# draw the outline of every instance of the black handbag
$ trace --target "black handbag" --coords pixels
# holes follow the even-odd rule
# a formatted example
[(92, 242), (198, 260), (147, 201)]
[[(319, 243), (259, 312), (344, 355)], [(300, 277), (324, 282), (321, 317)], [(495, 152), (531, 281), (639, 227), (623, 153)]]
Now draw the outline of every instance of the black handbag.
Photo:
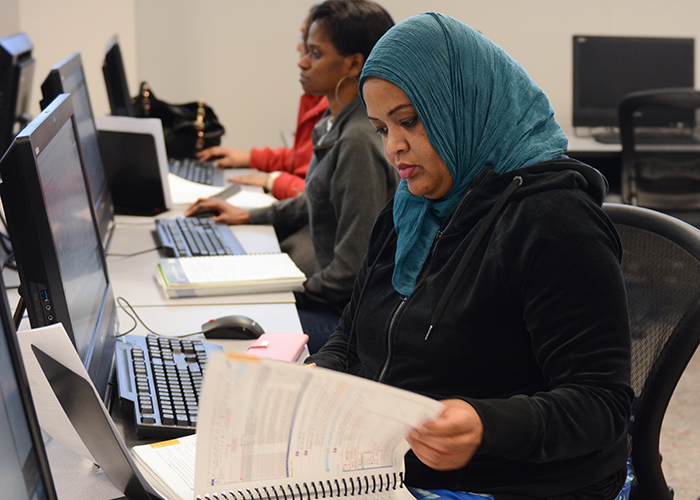
[(225, 131), (212, 108), (202, 100), (183, 104), (172, 104), (161, 100), (155, 97), (148, 83), (142, 81), (139, 94), (135, 100), (136, 115), (140, 117), (152, 117), (161, 119), (167, 153), (169, 158), (194, 158), (198, 152), (209, 147), (220, 145)]

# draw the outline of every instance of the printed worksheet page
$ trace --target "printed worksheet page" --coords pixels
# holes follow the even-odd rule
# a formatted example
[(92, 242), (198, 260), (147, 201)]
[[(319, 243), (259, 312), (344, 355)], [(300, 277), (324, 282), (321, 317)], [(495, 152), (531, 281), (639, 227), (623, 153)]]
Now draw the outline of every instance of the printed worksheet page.
[(211, 358), (206, 372), (198, 422), (195, 491), (199, 494), (255, 487), (299, 488), (300, 493), (306, 488), (328, 488), (336, 494), (358, 489), (379, 494), (401, 485), (404, 455), (408, 449), (404, 436), (410, 429), (429, 419), (435, 418), (442, 410), (442, 404), (426, 397), (342, 373), (272, 360), (253, 360), (233, 355), (220, 354)]

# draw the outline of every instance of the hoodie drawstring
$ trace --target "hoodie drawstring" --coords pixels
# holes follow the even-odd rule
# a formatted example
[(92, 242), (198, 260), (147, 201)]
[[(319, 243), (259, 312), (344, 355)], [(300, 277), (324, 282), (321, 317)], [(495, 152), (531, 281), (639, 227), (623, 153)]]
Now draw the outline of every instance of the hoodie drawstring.
[(523, 183), (522, 177), (516, 176), (506, 189), (486, 216), (483, 221), (474, 238), (470, 243), (467, 248), (450, 280), (444, 290), (438, 303), (431, 316), (430, 325), (424, 339), (427, 341), (435, 324), (440, 320), (446, 306), (447, 302), (458, 283), (468, 264), (480, 243), (495, 220), (500, 211), (514, 191)]

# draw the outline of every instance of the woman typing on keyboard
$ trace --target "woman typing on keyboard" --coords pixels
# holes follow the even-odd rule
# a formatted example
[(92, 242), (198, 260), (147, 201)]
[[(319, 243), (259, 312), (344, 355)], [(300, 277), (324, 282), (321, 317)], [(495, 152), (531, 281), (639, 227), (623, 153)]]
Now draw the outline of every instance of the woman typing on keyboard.
[(353, 284), (365, 253), (372, 225), (378, 213), (394, 193), (398, 182), (397, 175), (384, 156), (381, 140), (367, 119), (367, 115), (358, 94), (358, 81), (363, 65), (376, 41), (394, 24), (390, 16), (379, 4), (366, 0), (331, 0), (319, 4), (312, 13), (306, 53), (299, 62), (301, 85), (307, 93), (326, 96), (330, 106), (313, 131), (314, 154), (307, 174), (304, 194), (275, 203), (271, 207), (247, 211), (218, 199), (199, 200), (185, 211), (185, 215), (192, 215), (202, 210), (216, 210), (219, 214), (213, 220), (233, 224), (272, 224), (279, 235), (292, 233), (308, 223), (316, 256), (315, 269), (307, 275), (304, 292), (297, 295), (297, 304), (303, 329), (309, 337), (309, 351), (314, 352), (323, 345), (337, 325), (343, 308), (349, 300)]

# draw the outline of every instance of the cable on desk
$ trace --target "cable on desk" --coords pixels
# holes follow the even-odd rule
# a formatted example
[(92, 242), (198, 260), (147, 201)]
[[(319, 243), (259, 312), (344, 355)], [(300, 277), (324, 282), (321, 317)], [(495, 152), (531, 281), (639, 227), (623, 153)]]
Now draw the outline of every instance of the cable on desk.
[(14, 270), (17, 270), (12, 244), (10, 238), (7, 233), (9, 232), (7, 228), (7, 224), (5, 220), (4, 216), (0, 211), (0, 221), (6, 230), (3, 232), (0, 231), (0, 246), (3, 250), (6, 256), (2, 264), (2, 268), (0, 270), (7, 268)]
[(115, 224), (111, 224), (108, 231), (107, 238), (105, 239), (105, 243), (104, 248), (109, 248), (111, 241), (112, 237), (113, 237), (116, 225)]
[(26, 304), (24, 299), (20, 294), (18, 303), (15, 310), (13, 314), (13, 322), (15, 326), (15, 330), (18, 330), (24, 314), (26, 310)]
[(11, 251), (11, 252), (6, 255), (1, 265), (0, 270), (0, 271), (5, 269), (6, 268), (17, 271), (17, 267), (14, 252)]
[(166, 337), (181, 338), (197, 335), (203, 333), (202, 331), (179, 335), (166, 335), (158, 333), (148, 327), (138, 315), (131, 304), (123, 297), (120, 296), (116, 298), (117, 302), (127, 315), (134, 321), (134, 325), (130, 329), (123, 333), (118, 334), (116, 338), (124, 336), (135, 330), (139, 323), (149, 332), (155, 335)]
[(125, 257), (127, 258), (155, 251), (161, 250), (164, 247), (156, 247), (136, 252), (129, 254), (123, 254), (109, 253), (104, 256), (108, 257)]

